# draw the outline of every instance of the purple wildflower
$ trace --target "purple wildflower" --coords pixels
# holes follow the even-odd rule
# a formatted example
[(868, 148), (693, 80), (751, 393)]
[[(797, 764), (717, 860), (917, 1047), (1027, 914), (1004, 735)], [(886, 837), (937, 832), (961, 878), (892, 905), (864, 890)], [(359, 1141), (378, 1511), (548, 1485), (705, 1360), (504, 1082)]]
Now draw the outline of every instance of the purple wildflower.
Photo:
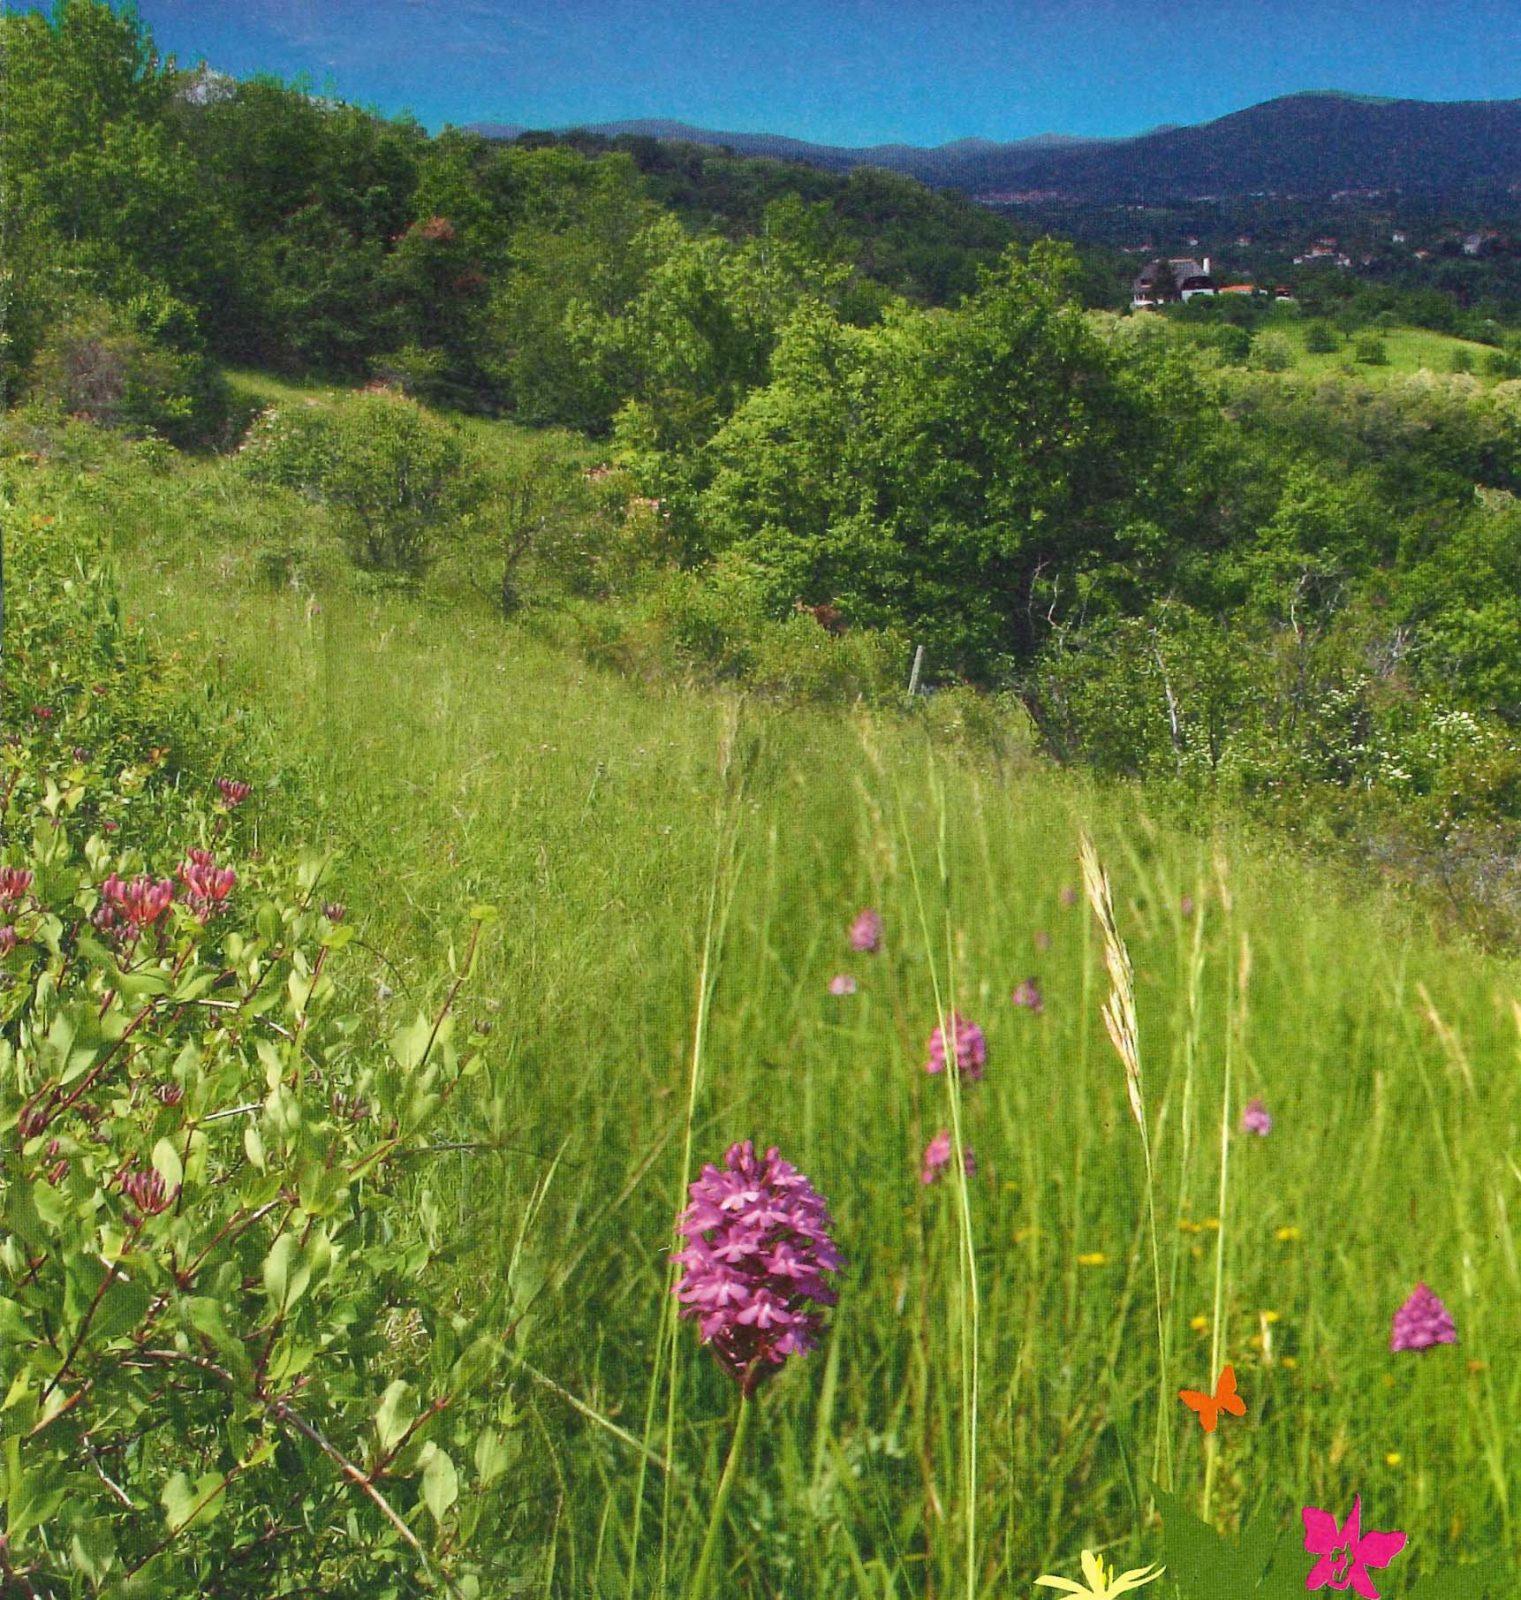
[(0, 957), (8, 956), (18, 943), (18, 936), (13, 925), (0, 926)]
[(831, 978), (828, 986), (829, 994), (836, 996), (845, 996), (855, 994), (858, 988), (857, 981), (853, 975), (842, 973)]
[(1036, 929), (1032, 936), (1033, 942), (1036, 950), (1043, 953), (1050, 950), (1052, 941), (1050, 933), (1044, 929)]
[(879, 912), (869, 908), (861, 911), (850, 925), (849, 940), (852, 950), (863, 953), (876, 953), (880, 950), (883, 936), (883, 923)]
[[(982, 1080), (987, 1056), (987, 1045), (983, 1030), (975, 1023), (962, 1018), (954, 1011), (948, 1020), (948, 1030), (954, 1043), (955, 1063), (957, 1070), (973, 1081)], [(936, 1074), (944, 1072), (946, 1064), (946, 1041), (941, 1029), (937, 1027), (930, 1036), (927, 1047), (929, 1056), (924, 1069), (927, 1073)]]
[(685, 1269), (674, 1291), (683, 1303), (679, 1316), (698, 1319), (700, 1342), (711, 1345), (719, 1362), (748, 1395), (789, 1356), (814, 1348), (824, 1325), (820, 1308), (837, 1300), (822, 1275), (844, 1265), (830, 1236), (832, 1223), (823, 1201), (803, 1174), (782, 1159), (774, 1146), (759, 1159), (750, 1140), (729, 1147), (723, 1169), (709, 1163), (689, 1189), (691, 1203), (677, 1223), (688, 1244), (671, 1257)]
[(1261, 1097), (1253, 1097), (1243, 1109), (1241, 1124), (1243, 1131), (1265, 1137), (1272, 1132), (1273, 1120)]
[(1031, 1010), (1036, 1015), (1042, 1014), (1044, 1010), (1043, 998), (1037, 978), (1031, 977), (1016, 984), (1011, 994), (1011, 1002), (1014, 1006)]
[(1390, 1347), (1393, 1352), (1405, 1350), (1425, 1350), (1437, 1344), (1458, 1342), (1453, 1319), (1440, 1298), (1421, 1282), (1394, 1315)]
[(1060, 897), (1063, 906), (1070, 908), (1076, 905), (1078, 901), (1078, 892), (1075, 887), (1069, 885), (1062, 889)]
[[(952, 1155), (952, 1144), (949, 1130), (941, 1129), (929, 1142), (922, 1156), (921, 1183), (928, 1185), (938, 1180), (950, 1163)], [(975, 1176), (976, 1160), (971, 1148), (963, 1145), (963, 1165), (967, 1177)]]

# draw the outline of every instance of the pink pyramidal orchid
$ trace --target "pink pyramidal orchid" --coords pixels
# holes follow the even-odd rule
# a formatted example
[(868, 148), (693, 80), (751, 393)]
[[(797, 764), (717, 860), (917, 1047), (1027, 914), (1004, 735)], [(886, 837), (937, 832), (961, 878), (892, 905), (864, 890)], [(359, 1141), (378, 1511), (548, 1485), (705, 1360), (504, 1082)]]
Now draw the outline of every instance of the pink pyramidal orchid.
[(1368, 1574), (1367, 1567), (1384, 1568), (1404, 1548), (1408, 1536), (1402, 1532), (1362, 1532), (1360, 1526), (1360, 1499), (1359, 1495), (1345, 1524), (1339, 1526), (1331, 1513), (1312, 1507), (1303, 1507), (1302, 1513), (1305, 1529), (1305, 1550), (1320, 1557), (1308, 1575), (1305, 1588), (1310, 1591), (1323, 1587), (1344, 1591), (1349, 1589), (1366, 1600), (1379, 1600), (1379, 1594)]

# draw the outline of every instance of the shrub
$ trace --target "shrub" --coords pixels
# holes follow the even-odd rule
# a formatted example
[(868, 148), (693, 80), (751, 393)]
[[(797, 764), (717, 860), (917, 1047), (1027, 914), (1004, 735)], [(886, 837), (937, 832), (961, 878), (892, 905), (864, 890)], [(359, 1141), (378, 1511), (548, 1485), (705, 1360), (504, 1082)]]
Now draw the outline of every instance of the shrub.
[(511, 1457), (487, 1383), (503, 1346), (439, 1284), (443, 1247), (426, 1176), (392, 1182), (400, 1162), (425, 1175), (431, 1129), (477, 1065), (454, 1050), (450, 1007), (470, 969), (483, 912), (446, 996), (380, 1043), (352, 1006), (351, 930), (328, 894), (321, 856), (265, 861), (240, 847), (237, 816), (248, 789), (194, 782), (167, 749), (132, 731), (138, 689), (152, 686), (152, 661), (120, 629), (110, 588), (25, 526), (7, 551), (21, 579), (8, 623), (7, 706), (24, 706), (0, 756), (0, 1139), (5, 1143), (5, 1235), (0, 1241), (0, 1379), (8, 1399), (7, 1594), (209, 1594), (239, 1600), (303, 1593), (361, 1596), (477, 1580), (463, 1554)]
[(1353, 350), (1354, 359), (1359, 363), (1371, 365), (1387, 365), (1389, 360), (1385, 341), (1381, 333), (1369, 331), (1358, 335), (1354, 341)]
[(30, 377), (30, 398), (47, 408), (134, 435), (157, 434), (182, 447), (206, 442), (224, 423), (228, 406), (226, 390), (215, 369), (193, 350), (158, 343), (140, 324), (185, 341), (187, 309), (162, 297), (141, 298), (133, 303), (137, 316), (99, 301), (84, 302), (53, 326), (42, 339)]
[(385, 390), (357, 394), (326, 405), (315, 402), (269, 408), (259, 416), (240, 450), (246, 469), (255, 480), (285, 485), (328, 507), (356, 564), (371, 570), (416, 575), (433, 557), (435, 540), (480, 502), (486, 484), (467, 460), (457, 429), (403, 396)]
[(1250, 350), (1250, 364), (1259, 370), (1269, 372), (1288, 371), (1294, 364), (1294, 349), (1287, 335), (1266, 329), (1253, 337)]
[(1313, 354), (1333, 353), (1339, 346), (1340, 339), (1336, 329), (1328, 322), (1318, 319), (1307, 322), (1304, 331), (1304, 342), (1306, 351)]

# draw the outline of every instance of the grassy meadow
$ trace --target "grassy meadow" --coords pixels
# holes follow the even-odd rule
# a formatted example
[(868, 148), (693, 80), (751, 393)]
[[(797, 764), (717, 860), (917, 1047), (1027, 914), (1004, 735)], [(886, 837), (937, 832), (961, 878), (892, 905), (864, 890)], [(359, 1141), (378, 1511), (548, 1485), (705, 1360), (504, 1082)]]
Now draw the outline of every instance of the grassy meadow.
[[(127, 609), (211, 707), (231, 770), (254, 775), (265, 834), (332, 844), (357, 937), (373, 958), (374, 1016), (410, 1012), (430, 953), (483, 900), (502, 914), (462, 1005), (488, 1050), (489, 1076), (430, 1171), (418, 1174), (451, 1231), (457, 1297), (497, 1305), (514, 1372), (502, 1404), (519, 1492), (496, 1534), (503, 1594), (634, 1598), (678, 1593), (696, 1562), (734, 1422), (734, 1387), (675, 1312), (667, 1254), (687, 1183), (737, 1139), (777, 1144), (827, 1198), (847, 1265), (822, 1346), (763, 1388), (718, 1559), (722, 1596), (1025, 1596), (1038, 1573), (1074, 1574), (1084, 1546), (1124, 1567), (1163, 1557), (1152, 1482), (1228, 1533), (1265, 1508), (1295, 1562), (1306, 1504), (1410, 1534), (1379, 1592), (1404, 1597), (1418, 1576), (1517, 1549), (1520, 1275), (1513, 1239), (1521, 1013), (1515, 964), (1437, 943), (1412, 912), (1239, 838), (1180, 837), (1151, 819), (1139, 792), (1096, 788), (1038, 762), (1017, 730), (980, 738), (939, 712), (802, 711), (735, 696), (634, 685), (591, 670), (460, 597), (372, 590), (317, 559), (277, 591), (257, 580), (250, 540), (270, 513), (236, 495), (213, 464), (81, 472), (60, 463), (16, 475), (17, 514), (54, 516), (60, 538), (108, 528)], [(1085, 831), (1112, 878), (1117, 927), (1134, 967), (1152, 1191), (1123, 1073), (1100, 1018), (1110, 979), (1077, 861)], [(928, 1036), (952, 1010), (981, 1024), (989, 1042), (984, 1082), (925, 1075)], [(1445, 1298), (1461, 1342), (1392, 1356), (1390, 1318), (1420, 1280)], [(1208, 1388), (1228, 1360), (1248, 1407), (1207, 1439), (1176, 1391)], [(976, 1153), (975, 1176), (920, 1183), (923, 1146), (946, 1126)], [(886, 924), (880, 953), (851, 951), (849, 921), (870, 905)], [(1275, 1119), (1266, 1138), (1240, 1131), (1251, 1096)], [(1043, 1006), (1014, 1004), (1014, 985), (1032, 978)]]

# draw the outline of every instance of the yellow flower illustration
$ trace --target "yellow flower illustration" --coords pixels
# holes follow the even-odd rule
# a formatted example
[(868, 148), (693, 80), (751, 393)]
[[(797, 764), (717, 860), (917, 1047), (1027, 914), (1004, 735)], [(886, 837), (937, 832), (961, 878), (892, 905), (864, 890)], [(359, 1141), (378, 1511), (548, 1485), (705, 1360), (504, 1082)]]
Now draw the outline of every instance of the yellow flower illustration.
[(1145, 1567), (1116, 1575), (1112, 1569), (1107, 1569), (1103, 1559), (1088, 1550), (1081, 1552), (1081, 1564), (1087, 1588), (1063, 1577), (1044, 1575), (1034, 1580), (1037, 1584), (1061, 1590), (1085, 1600), (1110, 1600), (1136, 1589), (1160, 1576), (1166, 1567)]

